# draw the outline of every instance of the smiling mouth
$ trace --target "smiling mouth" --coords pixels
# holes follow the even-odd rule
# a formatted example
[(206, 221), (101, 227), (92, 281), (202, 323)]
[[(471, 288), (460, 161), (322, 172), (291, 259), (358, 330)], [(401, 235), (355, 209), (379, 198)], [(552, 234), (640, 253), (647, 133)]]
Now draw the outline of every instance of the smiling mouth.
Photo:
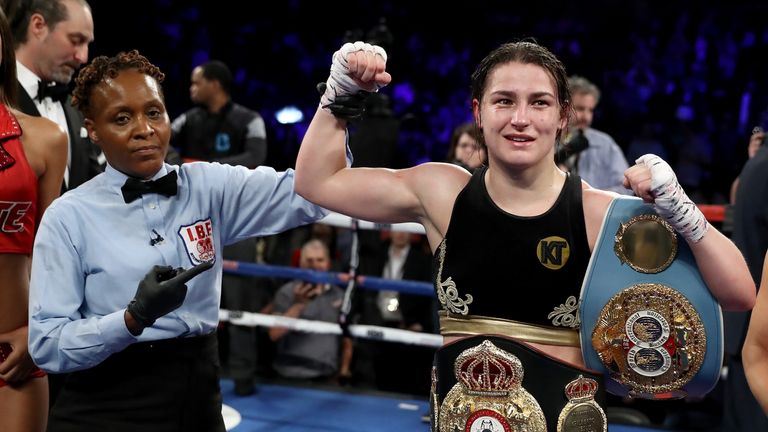
[(515, 144), (519, 145), (531, 143), (531, 142), (535, 141), (535, 139), (528, 137), (507, 137), (506, 139), (512, 143)]

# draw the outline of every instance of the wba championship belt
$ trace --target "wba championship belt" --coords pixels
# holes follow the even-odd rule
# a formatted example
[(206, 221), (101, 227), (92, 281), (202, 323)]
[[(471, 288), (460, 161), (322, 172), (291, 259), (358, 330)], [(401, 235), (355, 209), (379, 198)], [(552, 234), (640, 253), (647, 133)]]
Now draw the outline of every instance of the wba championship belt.
[(723, 355), (722, 313), (719, 305), (703, 281), (689, 246), (649, 205), (634, 197), (620, 197), (613, 200), (608, 210), (590, 261), (582, 288), (580, 309), (582, 354), (587, 368), (605, 371), (607, 376), (606, 389), (616, 395), (652, 399), (663, 399), (702, 396), (711, 391), (719, 378)]
[(603, 432), (607, 429), (607, 418), (600, 404), (605, 402), (601, 376), (597, 373), (562, 363), (510, 338), (493, 335), (481, 335), (464, 338), (446, 345), (437, 351), (432, 374), (431, 411), (433, 432)]

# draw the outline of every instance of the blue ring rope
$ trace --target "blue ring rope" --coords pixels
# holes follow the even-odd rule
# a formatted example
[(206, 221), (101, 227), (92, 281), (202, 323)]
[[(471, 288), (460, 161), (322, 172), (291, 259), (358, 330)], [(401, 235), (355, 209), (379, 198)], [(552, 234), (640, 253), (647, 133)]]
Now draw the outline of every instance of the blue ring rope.
[[(316, 271), (292, 267), (261, 264), (224, 260), (223, 268), (226, 273), (260, 277), (273, 277), (291, 279), (297, 279), (315, 283), (328, 283), (340, 286), (345, 286), (347, 282), (342, 273)], [(393, 280), (370, 276), (362, 276), (358, 277), (358, 285), (362, 288), (373, 290), (387, 290), (410, 294), (429, 296), (435, 296), (432, 283), (425, 282), (402, 280)]]

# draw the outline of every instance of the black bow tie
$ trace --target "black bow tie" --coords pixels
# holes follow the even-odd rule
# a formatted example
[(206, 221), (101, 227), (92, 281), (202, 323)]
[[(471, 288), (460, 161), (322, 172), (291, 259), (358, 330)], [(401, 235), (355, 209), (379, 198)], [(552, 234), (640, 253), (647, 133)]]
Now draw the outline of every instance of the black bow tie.
[(174, 196), (177, 192), (177, 175), (176, 171), (171, 171), (170, 173), (156, 180), (144, 181), (131, 177), (129, 177), (121, 188), (125, 203), (129, 203), (141, 197), (142, 194), (151, 193), (161, 194), (167, 196)]
[(64, 102), (66, 99), (70, 91), (68, 84), (54, 83), (52, 86), (50, 81), (39, 81), (38, 86), (38, 92), (35, 98), (38, 102), (42, 102), (46, 97), (50, 97), (55, 102)]

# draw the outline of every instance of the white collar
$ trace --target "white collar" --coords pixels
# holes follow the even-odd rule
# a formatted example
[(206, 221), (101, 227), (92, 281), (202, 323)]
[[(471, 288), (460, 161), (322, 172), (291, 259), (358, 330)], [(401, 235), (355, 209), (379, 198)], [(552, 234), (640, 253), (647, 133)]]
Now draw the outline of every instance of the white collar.
[(17, 79), (21, 85), (29, 95), (33, 100), (38, 92), (38, 88), (41, 78), (36, 75), (29, 69), (17, 60), (16, 64), (17, 68)]

